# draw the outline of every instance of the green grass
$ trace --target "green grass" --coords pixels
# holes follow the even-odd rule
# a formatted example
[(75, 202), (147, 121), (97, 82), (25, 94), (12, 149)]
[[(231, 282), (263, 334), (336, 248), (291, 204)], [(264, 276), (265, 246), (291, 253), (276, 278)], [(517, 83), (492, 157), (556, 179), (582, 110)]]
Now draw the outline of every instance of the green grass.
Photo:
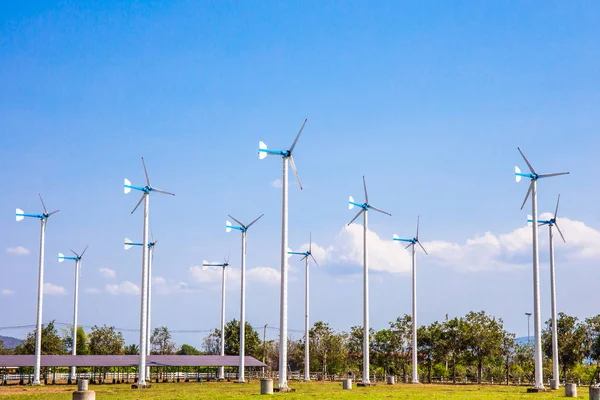
[[(289, 385), (297, 390), (293, 393), (275, 394), (270, 397), (292, 399), (404, 399), (419, 400), (474, 399), (490, 400), (515, 399), (553, 399), (564, 398), (564, 387), (557, 391), (535, 394), (528, 394), (525, 387), (501, 386), (455, 385), (407, 385), (399, 384), (392, 386), (380, 384), (374, 387), (353, 387), (352, 391), (342, 390), (341, 383), (309, 383), (293, 382)], [(248, 384), (220, 383), (215, 382), (205, 383), (171, 383), (153, 384), (152, 388), (143, 390), (132, 390), (129, 385), (90, 385), (90, 390), (96, 390), (96, 399), (146, 399), (150, 400), (185, 399), (262, 399), (270, 396), (260, 396), (260, 382), (254, 381)], [(18, 400), (36, 399), (61, 400), (71, 399), (74, 386), (49, 385), (38, 387), (18, 386), (0, 387), (0, 399), (5, 400), (13, 399)], [(588, 399), (588, 387), (579, 387), (578, 394), (580, 399)]]

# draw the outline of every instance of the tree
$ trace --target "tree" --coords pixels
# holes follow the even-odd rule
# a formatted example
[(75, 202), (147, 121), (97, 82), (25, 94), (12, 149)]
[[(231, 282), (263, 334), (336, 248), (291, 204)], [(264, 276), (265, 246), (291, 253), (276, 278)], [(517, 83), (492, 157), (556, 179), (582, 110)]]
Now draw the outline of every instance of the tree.
[[(558, 352), (559, 365), (562, 367), (563, 379), (566, 379), (568, 370), (570, 370), (578, 364), (582, 362), (585, 357), (585, 352), (586, 330), (583, 324), (580, 323), (577, 317), (569, 316), (562, 312), (559, 312), (557, 320)], [(544, 331), (542, 337), (542, 347), (546, 356), (552, 359), (552, 347), (551, 330), (552, 320), (547, 320), (547, 327)]]
[(199, 350), (192, 346), (187, 344), (183, 344), (177, 353), (179, 355), (200, 355), (202, 354)]
[(94, 325), (88, 337), (90, 354), (95, 355), (120, 355), (124, 354), (124, 348), (125, 342), (121, 332), (117, 332), (113, 326), (109, 327), (105, 325), (101, 327)]
[(465, 338), (463, 334), (464, 330), (463, 328), (464, 322), (462, 318), (455, 317), (453, 319), (445, 321), (443, 325), (442, 340), (445, 354), (450, 358), (451, 364), (451, 374), (453, 382), (456, 383), (456, 368), (464, 356), (466, 348)]
[(406, 314), (403, 316), (398, 318), (394, 321), (389, 323), (391, 336), (390, 337), (391, 343), (390, 343), (393, 354), (394, 371), (402, 371), (403, 382), (406, 382), (408, 377), (408, 368), (411, 362), (412, 350), (410, 343), (412, 336), (412, 317)]
[[(225, 329), (225, 354), (230, 355), (239, 355), (239, 326), (240, 324), (235, 318), (226, 324)], [(245, 324), (245, 355), (254, 357), (260, 359), (262, 355), (261, 341), (258, 334), (247, 321)]]
[(440, 361), (444, 354), (442, 342), (443, 338), (443, 327), (436, 321), (429, 326), (420, 326), (418, 329), (417, 338), (417, 342), (419, 354), (423, 359), (427, 372), (427, 376), (428, 382), (431, 382), (431, 372), (434, 363)]
[(489, 362), (502, 354), (503, 325), (502, 320), (488, 316), (483, 310), (479, 312), (469, 312), (464, 319), (463, 329), (466, 347), (466, 351), (469, 361), (475, 362), (477, 367), (477, 381), (481, 384), (483, 367), (484, 363)]
[(513, 357), (515, 353), (515, 334), (504, 331), (502, 341), (502, 352), (504, 357), (505, 367), (505, 373), (506, 385), (509, 385), (510, 373), (510, 363), (511, 357)]
[(309, 331), (310, 339), (310, 347), (312, 367), (311, 369), (315, 371), (320, 371), (323, 375), (330, 374), (340, 373), (346, 365), (346, 356), (347, 358), (345, 336), (342, 334), (337, 334), (331, 329), (327, 323), (318, 320)]
[(600, 365), (600, 314), (585, 320), (586, 338), (586, 342), (588, 345), (588, 349), (589, 357), (596, 362), (597, 366)]
[(221, 333), (219, 329), (215, 329), (215, 330), (204, 337), (201, 348), (205, 354), (214, 354), (212, 355), (220, 354), (220, 339)]
[(124, 347), (124, 354), (127, 355), (139, 355), (139, 346), (135, 344), (131, 344)]
[(155, 328), (151, 336), (150, 342), (152, 347), (151, 352), (152, 354), (167, 355), (175, 353), (176, 346), (173, 340), (172, 341), (172, 336), (167, 327), (161, 326), (162, 327)]
[[(77, 337), (77, 348), (76, 355), (88, 355), (89, 353), (88, 342), (87, 344), (88, 339), (86, 334), (84, 330), (81, 326), (78, 326), (76, 331)], [(67, 348), (72, 352), (72, 327), (63, 330), (64, 341)]]
[[(67, 354), (67, 347), (63, 339), (59, 335), (54, 325), (54, 321), (50, 321), (45, 327), (42, 327), (41, 344), (41, 354), (58, 355), (62, 355)], [(35, 354), (36, 330), (27, 334), (26, 338), (22, 343), (18, 345), (14, 352), (17, 354)]]

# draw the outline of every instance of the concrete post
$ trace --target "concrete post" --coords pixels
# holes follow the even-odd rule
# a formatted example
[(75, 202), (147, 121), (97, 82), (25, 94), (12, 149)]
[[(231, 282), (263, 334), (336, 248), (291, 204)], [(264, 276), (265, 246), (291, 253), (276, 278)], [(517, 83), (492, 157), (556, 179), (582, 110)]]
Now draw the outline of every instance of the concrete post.
[(260, 382), (261, 395), (268, 394), (273, 394), (273, 380), (269, 378), (262, 378)]
[(589, 400), (600, 400), (600, 387), (590, 387), (589, 392)]
[(568, 397), (577, 397), (577, 387), (575, 383), (569, 383), (565, 385), (565, 396)]

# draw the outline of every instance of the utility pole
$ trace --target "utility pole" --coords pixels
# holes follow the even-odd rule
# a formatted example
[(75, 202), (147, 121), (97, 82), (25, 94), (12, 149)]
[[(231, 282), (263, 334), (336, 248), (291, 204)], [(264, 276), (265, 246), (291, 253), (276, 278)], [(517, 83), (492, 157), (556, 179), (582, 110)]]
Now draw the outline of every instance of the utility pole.
[[(263, 338), (263, 361), (262, 359), (263, 364), (265, 364), (266, 354), (266, 332), (268, 324), (266, 324), (264, 325)], [(262, 375), (264, 378), (265, 374), (265, 370), (263, 365), (262, 370)]]
[(530, 333), (530, 318), (532, 314), (531, 312), (526, 312), (525, 315), (527, 316), (528, 322), (528, 344), (531, 344)]

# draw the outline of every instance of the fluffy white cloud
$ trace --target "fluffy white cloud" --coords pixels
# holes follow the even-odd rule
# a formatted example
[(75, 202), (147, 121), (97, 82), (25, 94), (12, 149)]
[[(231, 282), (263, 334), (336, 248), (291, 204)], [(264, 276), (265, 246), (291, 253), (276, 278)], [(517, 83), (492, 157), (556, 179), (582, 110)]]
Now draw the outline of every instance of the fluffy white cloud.
[(99, 270), (100, 272), (104, 277), (113, 279), (116, 278), (116, 273), (114, 270), (107, 268), (100, 268)]
[(129, 281), (125, 281), (119, 284), (109, 284), (105, 285), (105, 291), (113, 295), (123, 294), (128, 295), (137, 295), (140, 293), (140, 289), (138, 285)]
[(246, 275), (248, 280), (267, 284), (278, 284), (280, 281), (280, 271), (270, 267), (256, 267), (247, 270)]
[(274, 180), (270, 183), (272, 187), (277, 188), (282, 188), (282, 180), (278, 178)]
[(153, 277), (152, 281), (153, 285), (152, 288), (156, 294), (162, 295), (166, 295), (174, 293), (194, 293), (198, 291), (194, 289), (190, 289), (186, 282), (181, 282), (167, 281), (163, 276)]
[(44, 293), (48, 295), (55, 295), (59, 296), (67, 294), (66, 293), (66, 291), (64, 287), (48, 282), (47, 282), (45, 283), (44, 284)]
[(14, 294), (15, 292), (13, 290), (7, 289), (3, 289), (0, 291), (0, 295), (5, 296), (10, 296)]
[[(489, 232), (468, 239), (461, 243), (442, 241), (430, 241), (422, 243), (431, 256), (425, 259), (427, 263), (433, 262), (438, 265), (460, 271), (494, 271), (527, 268), (530, 264), (529, 256), (532, 242), (532, 227), (522, 226), (508, 233), (496, 234)], [(563, 244), (557, 232), (555, 234), (556, 251), (563, 257), (581, 260), (600, 259), (600, 231), (585, 225), (583, 222), (571, 220), (567, 218), (559, 218), (558, 223), (568, 243)], [(335, 264), (348, 264), (362, 266), (363, 248), (363, 230), (359, 224), (352, 224), (341, 229), (331, 246), (324, 248), (313, 243), (313, 253), (319, 262)], [(385, 240), (372, 231), (368, 231), (369, 259), (370, 270), (394, 273), (410, 273), (411, 265), (411, 252), (392, 240)], [(540, 227), (540, 245), (545, 248), (548, 243), (547, 227)], [(539, 219), (550, 219), (552, 214), (542, 214)], [(309, 245), (305, 244), (302, 249), (307, 249)], [(423, 260), (423, 256), (418, 257)]]
[[(318, 261), (330, 262), (334, 264), (350, 264), (362, 266), (363, 260), (363, 229), (361, 225), (357, 224), (352, 224), (343, 227), (336, 237), (334, 243), (326, 248), (321, 247), (313, 243), (313, 252)], [(368, 230), (368, 245), (369, 269), (375, 271), (398, 273), (406, 273), (410, 272), (411, 262), (409, 253), (400, 245), (392, 240), (386, 240), (382, 238), (375, 232)]]
[(25, 256), (30, 254), (30, 250), (22, 246), (17, 246), (15, 247), (9, 247), (6, 249), (6, 253), (14, 255)]

